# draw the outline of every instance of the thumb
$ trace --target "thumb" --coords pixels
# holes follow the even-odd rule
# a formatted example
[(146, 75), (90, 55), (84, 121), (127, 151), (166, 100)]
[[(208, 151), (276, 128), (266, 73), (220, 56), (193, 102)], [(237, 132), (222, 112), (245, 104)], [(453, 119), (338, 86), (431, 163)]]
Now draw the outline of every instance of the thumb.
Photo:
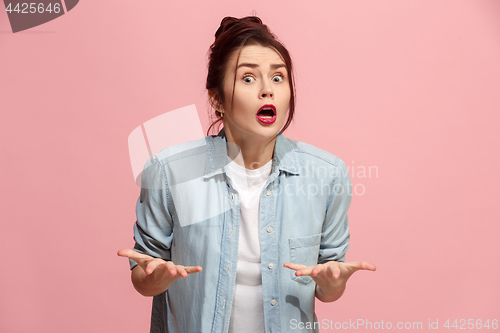
[(354, 268), (357, 270), (369, 270), (374, 271), (376, 270), (376, 266), (372, 263), (367, 261), (355, 261), (346, 263), (347, 264), (353, 268)]
[(133, 260), (138, 263), (141, 267), (145, 268), (146, 263), (156, 258), (151, 257), (151, 256), (140, 253), (131, 249), (122, 249), (117, 252), (118, 256), (126, 257)]

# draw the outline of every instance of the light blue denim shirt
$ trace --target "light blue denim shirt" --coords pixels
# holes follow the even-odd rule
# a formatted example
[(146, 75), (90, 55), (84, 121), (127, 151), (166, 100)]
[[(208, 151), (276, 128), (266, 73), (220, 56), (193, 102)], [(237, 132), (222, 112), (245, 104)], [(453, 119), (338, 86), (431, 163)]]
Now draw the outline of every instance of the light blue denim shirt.
[[(142, 173), (141, 192), (136, 207), (137, 221), (134, 226), (135, 251), (186, 266), (201, 266), (204, 270), (176, 280), (167, 291), (153, 298), (151, 332), (227, 332), (234, 293), (238, 252), (240, 208), (239, 194), (232, 185), (227, 163), (227, 144), (223, 129), (216, 135), (166, 148), (148, 160)], [(343, 262), (349, 246), (348, 211), (351, 201), (351, 183), (346, 164), (337, 156), (309, 144), (288, 139), (281, 134), (276, 139), (270, 178), (266, 181), (260, 200), (260, 235), (265, 332), (319, 332), (319, 322), (313, 329), (306, 329), (317, 321), (315, 310), (315, 283), (310, 276), (296, 277), (293, 270), (283, 267), (285, 261), (309, 266), (333, 260)], [(138, 264), (130, 259), (131, 270)]]

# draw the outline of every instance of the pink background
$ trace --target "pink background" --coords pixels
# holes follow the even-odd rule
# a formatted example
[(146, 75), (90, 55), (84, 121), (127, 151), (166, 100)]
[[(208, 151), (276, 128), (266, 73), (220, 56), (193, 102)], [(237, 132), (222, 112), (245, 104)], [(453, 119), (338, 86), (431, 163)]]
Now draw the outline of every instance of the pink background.
[[(205, 87), (206, 54), (221, 19), (226, 15), (242, 17), (255, 11), (289, 49), (296, 67), (298, 102), (295, 122), (284, 135), (318, 146), (339, 156), (349, 165), (355, 193), (350, 211), (351, 244), (347, 260), (369, 260), (377, 265), (377, 272), (358, 272), (352, 277), (343, 298), (332, 304), (317, 303), (318, 318), (341, 322), (363, 319), (373, 322), (422, 322), (425, 332), (429, 321), (439, 320), (440, 332), (446, 319), (500, 320), (500, 244), (499, 172), (500, 70), (500, 2), (496, 0), (466, 0), (262, 1), (236, 3), (232, 1), (83, 1), (59, 19), (13, 35), (3, 5), (0, 12), (0, 74), (2, 209), (1, 227), (0, 332), (148, 332), (151, 299), (140, 296), (131, 285), (127, 259), (116, 256), (116, 250), (133, 246), (132, 231), (139, 188), (134, 184), (127, 146), (128, 134), (139, 125), (168, 111), (195, 103), (205, 132), (209, 125)], [(358, 172), (371, 166), (378, 170), (364, 176)]]

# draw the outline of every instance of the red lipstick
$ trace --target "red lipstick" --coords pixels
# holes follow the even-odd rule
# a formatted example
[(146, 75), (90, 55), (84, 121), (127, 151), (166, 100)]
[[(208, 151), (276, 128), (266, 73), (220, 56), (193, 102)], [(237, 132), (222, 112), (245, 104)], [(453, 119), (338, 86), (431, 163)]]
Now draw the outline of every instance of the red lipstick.
[(261, 107), (258, 111), (256, 115), (256, 118), (262, 123), (267, 124), (271, 124), (275, 122), (277, 117), (276, 116), (276, 108), (274, 105), (270, 104), (266, 104)]

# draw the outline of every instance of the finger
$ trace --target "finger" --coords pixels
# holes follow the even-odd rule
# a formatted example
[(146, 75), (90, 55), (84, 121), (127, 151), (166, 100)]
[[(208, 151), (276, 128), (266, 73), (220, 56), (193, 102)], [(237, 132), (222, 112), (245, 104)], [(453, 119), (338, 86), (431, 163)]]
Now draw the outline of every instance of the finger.
[(367, 261), (355, 261), (346, 263), (348, 265), (357, 270), (369, 270), (374, 271), (376, 270), (376, 266), (374, 264)]
[(147, 265), (145, 271), (147, 275), (151, 274), (160, 266), (165, 266), (167, 269), (166, 262), (161, 259), (154, 259), (147, 263)]
[(313, 274), (311, 274), (314, 268), (318, 267), (316, 266), (305, 266), (305, 268), (301, 269), (296, 271), (295, 275), (298, 276), (310, 276)]
[(340, 277), (341, 269), (340, 271), (340, 267), (337, 263), (336, 265), (329, 265), (328, 267), (330, 271), (331, 275), (334, 279), (338, 279)]
[(166, 266), (171, 276), (176, 276), (178, 272), (177, 271), (176, 265), (171, 261), (167, 261), (169, 262), (166, 262)]
[(158, 275), (163, 277), (167, 272), (167, 267), (166, 263), (161, 263), (156, 267), (152, 273), (154, 273)]
[(182, 276), (184, 278), (185, 278), (189, 275), (188, 274), (185, 269), (184, 266), (180, 265), (176, 265), (176, 267), (178, 274)]
[(154, 257), (140, 253), (131, 249), (123, 249), (117, 252), (118, 256), (126, 257), (133, 260), (145, 271), (148, 263), (156, 258), (154, 258)]
[(148, 255), (142, 254), (138, 252), (131, 249), (122, 249), (117, 252), (118, 256), (127, 257), (137, 262), (138, 261), (142, 259), (152, 259), (154, 258)]
[(319, 265), (313, 266), (313, 269), (311, 271), (311, 276), (316, 276), (327, 268), (326, 266), (322, 264), (317, 264)]
[(186, 266), (184, 267), (187, 273), (190, 274), (196, 273), (202, 271), (202, 267), (200, 266)]
[(297, 264), (286, 262), (283, 266), (290, 269), (295, 270), (300, 270), (306, 268), (307, 266), (301, 264)]

